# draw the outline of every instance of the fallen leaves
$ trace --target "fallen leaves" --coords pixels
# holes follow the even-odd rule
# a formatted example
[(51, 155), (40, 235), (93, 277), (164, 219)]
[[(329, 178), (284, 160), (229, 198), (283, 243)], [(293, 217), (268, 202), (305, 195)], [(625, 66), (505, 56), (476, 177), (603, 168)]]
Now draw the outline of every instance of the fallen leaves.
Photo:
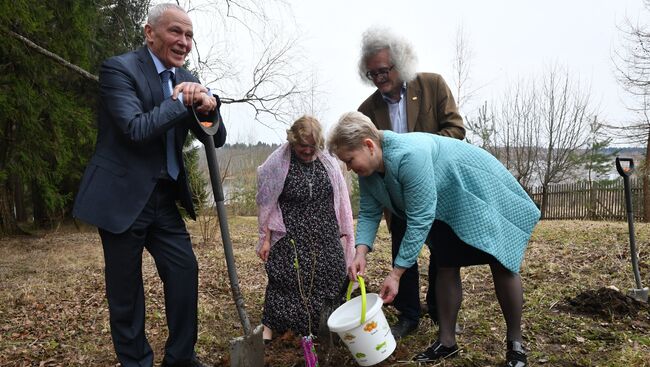
[[(524, 334), (530, 361), (550, 366), (619, 365), (622, 357), (631, 365), (648, 366), (650, 322), (647, 309), (638, 308), (636, 314), (628, 309), (612, 307), (612, 301), (596, 291), (607, 286), (628, 289), (633, 283), (629, 260), (629, 249), (626, 223), (546, 221), (539, 224), (527, 251), (521, 274), (525, 289)], [(96, 232), (62, 231), (39, 237), (0, 238), (0, 367), (117, 366), (111, 341), (104, 287), (102, 249)], [(192, 221), (187, 226), (195, 236), (195, 251), (199, 264), (199, 338), (196, 349), (200, 359), (216, 366), (228, 366), (229, 341), (243, 333), (231, 294), (218, 230), (214, 231), (213, 242), (201, 243), (198, 226)], [(457, 359), (443, 362), (441, 366), (496, 366), (502, 364), (505, 352), (505, 326), (494, 292), (489, 266), (478, 266), (462, 269), (464, 298), (459, 320), (464, 332), (457, 337), (464, 351)], [(234, 217), (229, 220), (240, 284), (251, 323), (260, 323), (266, 282), (264, 267), (253, 251), (256, 241), (256, 217)], [(147, 335), (159, 364), (167, 335), (162, 287), (152, 258), (146, 252), (143, 258), (143, 272), (147, 304)], [(426, 316), (421, 322), (419, 332), (400, 341), (397, 350), (382, 366), (407, 365), (413, 354), (423, 350), (435, 340), (437, 328)], [(377, 292), (390, 266), (390, 236), (382, 226), (374, 251), (369, 256), (366, 284), (369, 292)], [(273, 341), (267, 350), (266, 361), (271, 366), (298, 366), (304, 363), (298, 337), (287, 334)], [(639, 223), (637, 227), (637, 242), (643, 284), (650, 283), (649, 224)], [(345, 366), (355, 362), (346, 348), (339, 345), (333, 348), (328, 360), (330, 365)], [(592, 312), (581, 312), (576, 305), (566, 308), (569, 300), (577, 300), (581, 294), (592, 294)], [(420, 258), (420, 286), (423, 302), (428, 283), (426, 272), (428, 263), (425, 249)], [(391, 323), (396, 317), (393, 307), (385, 307), (384, 312)], [(598, 309), (606, 309), (607, 317), (601, 317)]]

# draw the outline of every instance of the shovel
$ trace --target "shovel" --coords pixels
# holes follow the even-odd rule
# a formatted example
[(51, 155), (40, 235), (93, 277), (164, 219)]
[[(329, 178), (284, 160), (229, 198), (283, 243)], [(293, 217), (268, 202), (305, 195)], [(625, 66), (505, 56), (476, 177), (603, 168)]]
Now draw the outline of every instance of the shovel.
[(209, 116), (197, 114), (196, 109), (192, 107), (195, 119), (192, 130), (197, 137), (204, 145), (209, 171), (211, 184), (221, 231), (223, 245), (232, 294), (245, 335), (231, 340), (230, 351), (230, 367), (252, 367), (264, 365), (264, 345), (262, 335), (263, 326), (259, 325), (253, 330), (245, 309), (243, 297), (240, 290), (228, 225), (219, 168), (216, 156), (214, 141), (212, 137), (217, 131), (220, 123), (222, 123), (219, 111), (220, 102), (217, 96), (218, 105), (215, 113)]
[[(636, 288), (629, 291), (628, 295), (636, 300), (648, 303), (648, 287), (642, 287), (642, 285), (639, 271), (637, 251), (635, 241), (634, 220), (634, 216), (631, 197), (631, 191), (629, 179), (634, 170), (634, 164), (632, 158), (622, 158), (616, 157), (616, 167), (619, 174), (623, 177), (625, 194), (625, 199), (630, 241), (630, 248), (633, 273), (635, 278)], [(620, 162), (627, 162), (629, 163), (627, 167), (623, 167)]]
[(330, 331), (327, 322), (331, 314), (343, 303), (350, 281), (349, 277), (346, 276), (338, 293), (333, 298), (328, 297), (324, 299), (319, 321), (319, 329), (318, 333), (319, 345), (319, 355), (321, 355), (325, 366), (329, 365), (329, 361), (331, 357), (331, 352), (334, 341), (334, 333)]

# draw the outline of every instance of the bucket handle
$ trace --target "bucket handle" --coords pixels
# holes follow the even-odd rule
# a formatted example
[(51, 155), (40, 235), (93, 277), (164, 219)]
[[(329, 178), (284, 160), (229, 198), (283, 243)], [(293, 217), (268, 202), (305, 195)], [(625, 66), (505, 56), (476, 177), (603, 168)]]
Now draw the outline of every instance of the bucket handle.
[[(361, 292), (361, 309), (361, 315), (360, 324), (364, 324), (365, 323), (366, 315), (366, 292), (364, 279), (360, 276), (358, 275), (357, 277), (359, 284)], [(346, 301), (350, 301), (353, 286), (353, 282), (349, 282), (348, 289), (346, 295)]]

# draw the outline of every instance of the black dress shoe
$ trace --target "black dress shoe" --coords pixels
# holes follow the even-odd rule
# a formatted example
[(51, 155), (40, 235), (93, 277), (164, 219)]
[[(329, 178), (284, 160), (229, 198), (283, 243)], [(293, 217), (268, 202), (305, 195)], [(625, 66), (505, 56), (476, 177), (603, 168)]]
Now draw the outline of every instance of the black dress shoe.
[(416, 321), (405, 319), (399, 319), (397, 323), (391, 327), (391, 332), (395, 339), (400, 339), (414, 332), (418, 327), (418, 322)]
[(507, 344), (506, 362), (505, 367), (527, 367), (527, 356), (525, 351), (521, 343), (514, 341), (508, 341)]
[(441, 359), (451, 358), (457, 356), (459, 351), (457, 343), (450, 347), (443, 346), (439, 341), (436, 341), (428, 348), (423, 352), (416, 355), (412, 360), (416, 362), (422, 362), (424, 363), (437, 361)]

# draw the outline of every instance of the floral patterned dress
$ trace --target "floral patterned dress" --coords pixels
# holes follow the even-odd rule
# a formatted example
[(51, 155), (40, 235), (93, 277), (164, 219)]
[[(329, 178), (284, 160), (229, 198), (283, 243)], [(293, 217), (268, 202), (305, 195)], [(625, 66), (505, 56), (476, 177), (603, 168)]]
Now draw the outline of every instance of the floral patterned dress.
[(288, 234), (272, 246), (265, 266), (268, 278), (262, 323), (278, 334), (290, 330), (299, 335), (307, 335), (318, 332), (320, 314), (325, 298), (332, 298), (338, 293), (346, 274), (345, 262), (333, 202), (333, 191), (325, 168), (319, 159), (307, 163), (301, 162), (291, 151), (291, 162), (279, 203)]

